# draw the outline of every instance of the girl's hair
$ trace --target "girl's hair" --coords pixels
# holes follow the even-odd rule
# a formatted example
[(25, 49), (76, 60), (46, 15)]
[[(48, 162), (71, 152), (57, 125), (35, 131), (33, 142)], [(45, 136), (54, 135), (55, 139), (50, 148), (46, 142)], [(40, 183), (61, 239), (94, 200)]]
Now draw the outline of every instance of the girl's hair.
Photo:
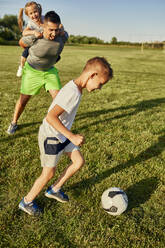
[(42, 9), (41, 5), (33, 1), (30, 2), (26, 3), (25, 7), (24, 8), (20, 8), (18, 16), (18, 22), (19, 28), (22, 33), (23, 29), (23, 10), (27, 16), (28, 15), (27, 8), (28, 7), (33, 6), (31, 5), (35, 5), (38, 9), (39, 15), (41, 19)]

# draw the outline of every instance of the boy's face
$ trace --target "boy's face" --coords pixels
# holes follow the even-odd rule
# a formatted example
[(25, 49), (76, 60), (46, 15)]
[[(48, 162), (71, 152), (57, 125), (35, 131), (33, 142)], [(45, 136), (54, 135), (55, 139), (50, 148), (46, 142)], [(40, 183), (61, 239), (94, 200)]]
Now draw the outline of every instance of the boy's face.
[(59, 23), (48, 22), (50, 21), (44, 23), (44, 30), (43, 35), (46, 39), (53, 40), (54, 40), (54, 39), (58, 34), (59, 36), (60, 29), (59, 27), (60, 23), (58, 24)]
[(88, 80), (86, 84), (86, 88), (88, 92), (95, 91), (93, 90), (101, 89), (103, 85), (107, 83), (109, 81), (109, 77), (100, 73), (101, 74), (97, 73), (93, 73), (95, 74), (92, 74), (90, 78)]

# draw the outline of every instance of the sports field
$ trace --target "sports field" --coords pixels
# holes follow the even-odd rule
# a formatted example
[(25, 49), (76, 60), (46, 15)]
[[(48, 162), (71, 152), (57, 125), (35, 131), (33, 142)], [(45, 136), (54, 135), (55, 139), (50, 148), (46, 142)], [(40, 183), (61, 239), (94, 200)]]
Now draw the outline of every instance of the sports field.
[[(165, 248), (165, 242), (165, 117), (165, 52), (158, 50), (144, 50), (143, 54), (139, 48), (116, 48), (96, 46), (92, 47), (68, 46), (63, 51), (61, 60), (57, 65), (63, 85), (78, 76), (87, 59), (96, 56), (105, 56), (114, 68), (114, 79), (103, 87), (101, 91), (97, 91), (90, 93), (85, 92), (73, 127), (73, 132), (83, 134), (86, 138), (86, 142), (81, 149), (86, 161), (85, 167), (65, 184), (64, 191), (70, 196), (70, 202), (66, 205), (44, 197), (44, 191), (38, 196), (37, 201), (40, 206), (44, 208), (44, 215), (39, 218), (32, 217), (18, 209), (19, 201), (29, 190), (41, 171), (37, 138), (38, 128), (47, 111), (52, 99), (43, 89), (38, 96), (31, 99), (19, 121), (19, 130), (11, 137), (5, 133), (11, 120), (15, 104), (19, 95), (20, 79), (16, 75), (22, 48), (1, 46), (0, 51), (0, 152), (0, 247), (57, 248)], [(114, 217), (104, 212), (100, 205), (101, 196), (104, 190), (112, 186), (119, 187), (128, 194), (129, 204), (127, 211), (118, 217)], [(63, 156), (56, 171), (56, 178), (68, 163), (68, 159)]]

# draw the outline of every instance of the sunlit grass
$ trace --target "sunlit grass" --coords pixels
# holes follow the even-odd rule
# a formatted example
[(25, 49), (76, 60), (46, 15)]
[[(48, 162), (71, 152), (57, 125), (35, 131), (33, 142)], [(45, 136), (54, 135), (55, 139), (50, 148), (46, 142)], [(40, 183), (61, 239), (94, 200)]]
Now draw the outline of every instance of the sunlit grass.
[[(19, 121), (19, 131), (13, 136), (6, 135), (6, 130), (11, 120), (15, 104), (19, 95), (20, 81), (16, 76), (17, 69), (22, 48), (0, 46), (0, 52), (0, 97), (1, 101), (0, 118), (0, 175), (0, 247), (46, 247), (91, 248), (95, 247), (124, 248), (164, 248), (165, 241), (164, 236), (165, 219), (164, 210), (165, 204), (164, 199), (165, 189), (164, 185), (165, 173), (164, 165), (165, 161), (165, 67), (165, 54), (158, 50), (144, 50), (143, 54), (139, 49), (99, 47), (65, 47), (61, 60), (57, 65), (63, 85), (79, 75), (87, 59), (96, 56), (103, 56), (108, 59), (114, 70), (114, 79), (99, 91), (88, 94), (85, 90), (73, 128), (73, 132), (83, 134), (86, 138), (86, 142), (82, 148), (86, 163), (82, 170), (63, 187), (70, 197), (70, 203), (63, 205), (52, 200), (45, 198), (43, 192), (38, 196), (37, 201), (44, 209), (44, 216), (36, 219), (18, 210), (19, 201), (30, 189), (34, 181), (41, 171), (37, 138), (38, 128), (48, 109), (52, 99), (43, 89), (38, 96), (31, 99)], [(127, 193), (129, 200), (128, 210), (119, 217), (110, 216), (103, 211), (100, 204), (101, 195), (104, 190), (113, 186), (120, 187)], [(68, 159), (63, 157), (59, 163), (55, 178), (57, 178), (60, 173), (67, 165)]]

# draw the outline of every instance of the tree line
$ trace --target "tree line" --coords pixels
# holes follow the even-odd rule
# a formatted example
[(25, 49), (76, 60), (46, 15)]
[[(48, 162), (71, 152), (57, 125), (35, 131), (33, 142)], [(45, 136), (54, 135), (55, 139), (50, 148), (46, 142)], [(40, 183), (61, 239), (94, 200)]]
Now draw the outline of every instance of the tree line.
[[(2, 18), (0, 18), (0, 44), (6, 44), (18, 45), (18, 42), (21, 37), (21, 32), (20, 32), (17, 20), (17, 16), (15, 15), (4, 15), (4, 17)], [(143, 45), (143, 47), (148, 48), (163, 48), (164, 46), (164, 42), (144, 43), (144, 44), (136, 42), (137, 43), (133, 43), (128, 41), (118, 41), (116, 37), (112, 37), (112, 38), (109, 42), (105, 42), (105, 41), (99, 38), (95, 37), (84, 36), (78, 35), (70, 35), (68, 40), (67, 43), (70, 44), (105, 44), (116, 45), (121, 46), (119, 45), (135, 46), (139, 46)]]

